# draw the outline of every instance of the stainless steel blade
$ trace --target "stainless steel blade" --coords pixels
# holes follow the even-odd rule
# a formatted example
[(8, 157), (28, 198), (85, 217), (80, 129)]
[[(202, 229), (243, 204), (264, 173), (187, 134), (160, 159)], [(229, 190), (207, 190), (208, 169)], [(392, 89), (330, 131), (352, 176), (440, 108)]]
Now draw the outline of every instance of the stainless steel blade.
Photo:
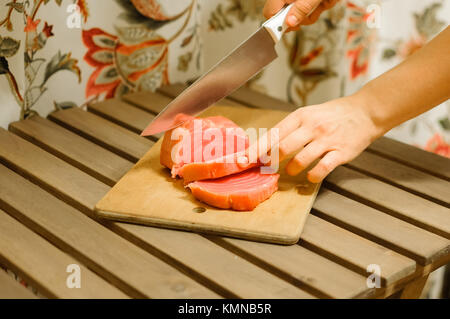
[(141, 134), (143, 136), (153, 135), (174, 128), (182, 122), (175, 122), (177, 114), (184, 114), (194, 116), (198, 114), (210, 106), (214, 103), (227, 96), (235, 90), (243, 85), (277, 57), (273, 36), (263, 27), (262, 27), (199, 79), (184, 91), (167, 106), (149, 125)]

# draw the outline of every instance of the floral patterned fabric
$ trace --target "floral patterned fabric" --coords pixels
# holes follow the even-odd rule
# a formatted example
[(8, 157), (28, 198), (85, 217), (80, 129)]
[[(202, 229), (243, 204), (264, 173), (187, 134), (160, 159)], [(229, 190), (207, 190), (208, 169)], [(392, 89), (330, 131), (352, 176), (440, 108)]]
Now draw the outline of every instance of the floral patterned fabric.
[[(86, 102), (121, 96), (126, 93), (144, 90), (154, 90), (162, 85), (195, 79), (246, 38), (264, 21), (261, 13), (265, 0), (12, 0), (0, 0), (0, 126), (5, 127), (11, 122), (38, 113), (43, 116), (54, 110), (86, 105)], [(427, 42), (448, 24), (450, 8), (449, 0), (341, 0), (333, 9), (324, 13), (317, 23), (285, 36), (277, 48), (280, 58), (245, 85), (301, 106), (320, 103), (355, 91), (368, 80), (394, 66)], [(441, 105), (431, 111), (392, 130), (387, 135), (449, 157), (450, 105)], [(377, 18), (379, 29), (372, 26)]]
[[(398, 3), (407, 1), (384, 1), (382, 7), (383, 13), (381, 23), (382, 27), (379, 31), (376, 58), (371, 69), (371, 77), (375, 77), (397, 64), (420, 48), (442, 30), (450, 24), (450, 0), (444, 0), (426, 1), (422, 0), (407, 0), (408, 6), (404, 6), (405, 10), (398, 10)], [(443, 156), (450, 157), (450, 102), (448, 101), (427, 112), (399, 126), (388, 132), (387, 136), (391, 137), (409, 144), (413, 144), (426, 150)]]

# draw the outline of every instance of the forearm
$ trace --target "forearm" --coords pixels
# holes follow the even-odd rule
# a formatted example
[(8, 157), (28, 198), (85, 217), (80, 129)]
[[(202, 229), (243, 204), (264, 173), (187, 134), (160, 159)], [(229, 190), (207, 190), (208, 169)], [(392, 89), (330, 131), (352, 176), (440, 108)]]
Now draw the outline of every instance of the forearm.
[(373, 121), (377, 129), (374, 138), (379, 137), (395, 126), (428, 110), (450, 98), (450, 27), (448, 27), (425, 46), (396, 67), (368, 83), (359, 91), (349, 98), (362, 107), (366, 109)]

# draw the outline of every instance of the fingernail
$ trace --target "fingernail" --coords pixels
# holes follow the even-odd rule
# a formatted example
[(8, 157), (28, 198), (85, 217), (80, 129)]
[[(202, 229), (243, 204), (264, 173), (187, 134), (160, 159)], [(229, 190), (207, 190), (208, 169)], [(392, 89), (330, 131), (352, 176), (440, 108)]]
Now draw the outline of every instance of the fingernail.
[(287, 22), (290, 27), (296, 27), (298, 24), (298, 20), (296, 16), (292, 15), (287, 18)]

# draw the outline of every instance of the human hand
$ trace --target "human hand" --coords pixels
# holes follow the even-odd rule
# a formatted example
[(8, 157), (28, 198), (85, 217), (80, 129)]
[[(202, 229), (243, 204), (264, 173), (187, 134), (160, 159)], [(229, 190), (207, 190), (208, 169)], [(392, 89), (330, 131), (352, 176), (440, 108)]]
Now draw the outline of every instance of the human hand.
[[(371, 118), (369, 106), (364, 105), (363, 100), (353, 96), (333, 100), (322, 104), (300, 108), (290, 114), (275, 126), (263, 137), (257, 142), (251, 145), (248, 150), (249, 158), (260, 158), (269, 151), (274, 151), (278, 145), (280, 161), (293, 154), (298, 153), (286, 164), (286, 170), (289, 175), (297, 175), (318, 159), (321, 160), (307, 173), (307, 177), (310, 182), (319, 183), (333, 170), (339, 165), (349, 162), (357, 156), (374, 140), (384, 134), (385, 130), (377, 126)], [(271, 130), (278, 130), (279, 141), (270, 141)], [(269, 143), (261, 143), (262, 139)]]
[[(285, 167), (289, 175), (297, 174), (319, 159), (318, 163), (309, 171), (307, 176), (310, 181), (316, 183), (321, 181), (336, 167), (352, 160), (374, 140), (396, 126), (444, 102), (450, 98), (448, 87), (450, 80), (450, 73), (441, 71), (450, 69), (450, 60), (447, 55), (450, 48), (450, 27), (447, 27), (420, 50), (394, 68), (371, 81), (353, 95), (331, 101), (318, 105), (301, 108), (290, 114), (262, 137), (250, 145), (245, 155), (238, 159), (239, 166), (247, 166), (251, 163), (256, 163), (258, 158), (262, 164), (275, 164), (277, 158), (285, 158), (290, 154), (296, 154)], [(270, 157), (265, 156), (270, 150)]]
[(289, 27), (289, 31), (292, 30), (298, 30), (301, 25), (306, 25), (311, 24), (317, 21), (322, 12), (333, 7), (337, 2), (339, 0), (267, 0), (264, 7), (263, 13), (266, 18), (270, 18), (282, 9), (287, 4), (295, 3), (287, 16), (286, 21)]

